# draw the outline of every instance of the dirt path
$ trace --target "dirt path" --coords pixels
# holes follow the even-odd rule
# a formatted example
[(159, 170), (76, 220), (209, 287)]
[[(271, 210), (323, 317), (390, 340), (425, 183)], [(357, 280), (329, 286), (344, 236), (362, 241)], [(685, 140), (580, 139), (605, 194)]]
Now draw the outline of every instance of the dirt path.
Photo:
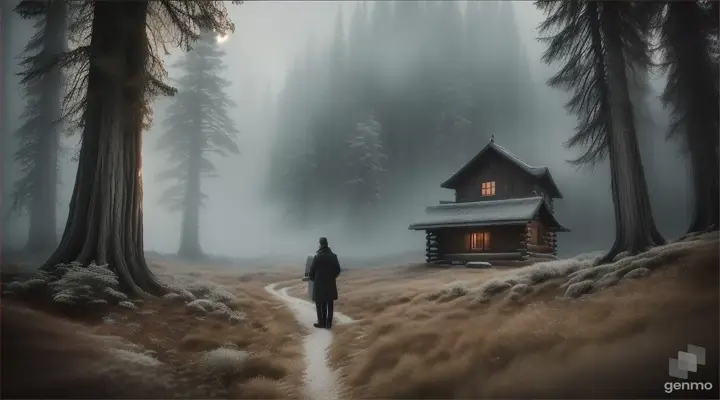
[[(303, 340), (303, 350), (305, 358), (305, 371), (304, 380), (306, 397), (315, 400), (338, 400), (342, 391), (339, 387), (336, 371), (332, 370), (328, 362), (329, 349), (333, 339), (333, 335), (331, 330), (314, 328), (313, 324), (316, 320), (315, 305), (308, 301), (294, 297), (288, 294), (289, 287), (277, 290), (274, 288), (281, 283), (276, 283), (264, 287), (268, 292), (282, 300), (291, 310), (300, 324), (307, 329), (308, 333)], [(355, 322), (352, 319), (340, 313), (334, 312), (335, 320), (341, 324)]]

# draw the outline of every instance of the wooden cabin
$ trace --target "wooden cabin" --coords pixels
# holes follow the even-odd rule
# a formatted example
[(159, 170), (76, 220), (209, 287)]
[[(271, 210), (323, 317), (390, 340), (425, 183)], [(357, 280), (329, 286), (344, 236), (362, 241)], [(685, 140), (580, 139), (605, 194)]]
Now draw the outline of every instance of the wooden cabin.
[(410, 225), (409, 230), (426, 230), (426, 262), (436, 264), (462, 264), (479, 261), (523, 261), (535, 258), (547, 258), (554, 259), (557, 254), (557, 242), (556, 233), (569, 231), (558, 222), (553, 213), (553, 201), (562, 196), (547, 167), (532, 167), (492, 140), (472, 159), (440, 186), (455, 191), (455, 201), (428, 207), (422, 221)]

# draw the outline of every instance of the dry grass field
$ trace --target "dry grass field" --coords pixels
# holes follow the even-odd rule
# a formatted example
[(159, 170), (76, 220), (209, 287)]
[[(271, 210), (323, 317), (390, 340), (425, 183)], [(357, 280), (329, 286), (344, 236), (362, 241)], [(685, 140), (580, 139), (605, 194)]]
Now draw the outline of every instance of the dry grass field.
[(46, 304), (39, 306), (40, 311), (31, 310), (26, 303), (13, 299), (3, 299), (2, 316), (2, 390), (5, 397), (143, 398), (154, 397), (207, 398), (301, 398), (303, 363), (300, 342), (303, 333), (290, 312), (264, 290), (266, 284), (284, 276), (283, 270), (269, 274), (258, 272), (235, 274), (206, 268), (202, 274), (180, 265), (165, 265), (160, 263), (154, 266), (155, 272), (166, 280), (170, 277), (217, 283), (231, 294), (232, 299), (226, 302), (228, 307), (241, 313), (241, 320), (231, 321), (220, 314), (199, 312), (191, 308), (181, 299), (151, 299), (137, 305), (136, 309), (115, 307), (104, 313), (68, 318)]
[(625, 263), (627, 269), (647, 268), (653, 272), (638, 279), (625, 278), (614, 285), (578, 298), (565, 298), (568, 264), (557, 263), (516, 270), (471, 270), (465, 269), (431, 270), (419, 267), (394, 268), (371, 274), (358, 271), (345, 274), (340, 285), (341, 298), (337, 307), (349, 316), (360, 320), (357, 324), (337, 327), (331, 355), (332, 364), (339, 369), (352, 398), (598, 398), (683, 396), (664, 392), (663, 383), (668, 380), (668, 359), (691, 344), (707, 347), (708, 365), (700, 368), (694, 379), (715, 382), (714, 393), (683, 393), (685, 397), (717, 397), (718, 315), (718, 240), (714, 237)]
[[(476, 270), (461, 268), (441, 269), (417, 265), (345, 270), (338, 281), (340, 297), (335, 310), (355, 320), (333, 326), (332, 335), (311, 328), (314, 309), (310, 303), (278, 298), (266, 290), (267, 284), (300, 299), (307, 299), (307, 285), (299, 281), (304, 264), (241, 270), (217, 266), (154, 261), (153, 270), (174, 289), (170, 295), (141, 302), (120, 301), (95, 313), (68, 316), (55, 305), (28, 302), (25, 296), (6, 296), (9, 291), (29, 290), (41, 284), (51, 289), (56, 303), (84, 297), (71, 280), (93, 286), (96, 279), (106, 283), (107, 271), (97, 266), (84, 270), (70, 268), (66, 280), (44, 283), (32, 280), (20, 285), (4, 285), (2, 312), (2, 388), (4, 397), (143, 398), (308, 398), (308, 386), (327, 389), (327, 399), (398, 398), (717, 398), (719, 318), (718, 233), (689, 237), (636, 256), (621, 255), (610, 265), (593, 267), (593, 255), (514, 268)], [(664, 392), (664, 382), (670, 381), (667, 361), (690, 343), (707, 348), (707, 364), (699, 367), (692, 380), (714, 382), (714, 392)], [(14, 277), (12, 268), (3, 267), (4, 284)], [(328, 355), (330, 369), (316, 366)], [(326, 339), (331, 348), (312, 348)]]

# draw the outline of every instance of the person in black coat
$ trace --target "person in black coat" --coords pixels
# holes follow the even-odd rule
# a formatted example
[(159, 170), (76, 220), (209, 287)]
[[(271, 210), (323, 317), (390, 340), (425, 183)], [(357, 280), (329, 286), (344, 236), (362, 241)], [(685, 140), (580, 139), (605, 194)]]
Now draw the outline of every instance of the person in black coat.
[(333, 317), (333, 302), (338, 299), (338, 294), (336, 280), (339, 275), (341, 270), (337, 255), (332, 252), (325, 237), (319, 238), (319, 248), (312, 261), (308, 275), (309, 279), (313, 282), (313, 287), (312, 299), (316, 305), (318, 322), (313, 325), (318, 328), (331, 328)]

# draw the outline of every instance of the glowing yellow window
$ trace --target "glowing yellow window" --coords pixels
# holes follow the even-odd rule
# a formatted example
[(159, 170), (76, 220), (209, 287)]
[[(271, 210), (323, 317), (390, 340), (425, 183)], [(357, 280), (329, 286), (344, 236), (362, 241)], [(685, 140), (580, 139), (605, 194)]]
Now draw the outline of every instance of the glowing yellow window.
[(495, 194), (495, 181), (491, 181), (487, 182), (483, 182), (481, 185), (481, 195), (484, 196), (494, 196)]
[(490, 232), (477, 232), (471, 234), (471, 250), (488, 250), (490, 247)]

